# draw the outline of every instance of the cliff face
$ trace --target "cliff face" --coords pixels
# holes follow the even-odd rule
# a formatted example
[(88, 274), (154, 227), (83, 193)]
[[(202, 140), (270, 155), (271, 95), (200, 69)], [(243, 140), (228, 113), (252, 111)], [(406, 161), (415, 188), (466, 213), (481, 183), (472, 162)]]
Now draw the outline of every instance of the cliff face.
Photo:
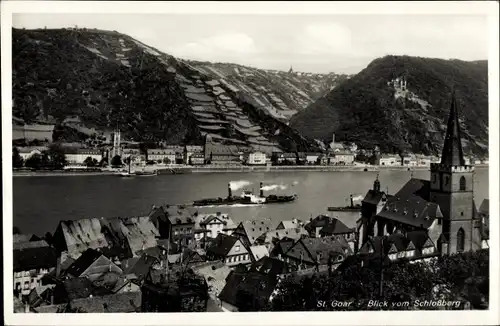
[(298, 133), (286, 125), (280, 117), (275, 116), (257, 103), (245, 99), (245, 93), (229, 78), (211, 73), (188, 62), (170, 56), (118, 32), (83, 29), (35, 30), (23, 30), (13, 29), (13, 94), (14, 100), (13, 115), (27, 122), (46, 120), (56, 120), (57, 139), (83, 138), (119, 127), (125, 137), (137, 141), (162, 141), (172, 144), (201, 144), (207, 135), (220, 142), (236, 144), (270, 152), (277, 149), (289, 150), (291, 146), (303, 151), (312, 149), (311, 144)]
[(400, 56), (387, 56), (375, 60), (358, 74), (343, 83), (291, 119), (290, 125), (310, 139), (331, 140), (331, 134), (336, 133), (336, 139), (353, 141), (364, 147), (380, 146), (381, 150), (391, 152), (406, 150), (423, 153), (439, 153), (442, 147), (451, 100), (452, 87), (456, 92), (464, 148), (466, 152), (481, 155), (488, 154), (488, 66), (486, 61), (467, 62), (456, 60), (447, 60)]

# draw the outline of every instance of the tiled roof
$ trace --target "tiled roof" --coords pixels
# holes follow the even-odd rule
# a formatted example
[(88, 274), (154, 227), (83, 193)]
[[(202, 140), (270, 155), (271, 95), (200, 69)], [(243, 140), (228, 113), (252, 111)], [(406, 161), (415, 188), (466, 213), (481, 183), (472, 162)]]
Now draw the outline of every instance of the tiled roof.
[(344, 223), (339, 220), (335, 218), (332, 218), (332, 220), (320, 230), (320, 233), (330, 235), (341, 234), (350, 233), (354, 232), (354, 229), (347, 227)]
[(57, 260), (57, 254), (54, 248), (50, 247), (35, 247), (33, 248), (21, 249), (17, 249), (13, 250), (13, 266), (14, 272), (24, 271), (28, 271), (33, 269), (37, 269), (44, 268), (48, 269), (56, 266)]
[(256, 241), (260, 243), (272, 243), (274, 239), (280, 240), (284, 238), (289, 238), (297, 240), (303, 236), (308, 236), (307, 232), (304, 228), (298, 227), (293, 228), (288, 228), (269, 231), (265, 233), (258, 237)]
[(425, 244), (427, 241), (431, 241), (426, 231), (424, 230), (417, 230), (415, 231), (411, 231), (407, 233), (407, 237), (414, 245), (416, 249), (421, 250), (423, 249)]
[(405, 186), (393, 196), (389, 198), (378, 216), (393, 221), (416, 227), (429, 228), (435, 218), (442, 218), (442, 214), (438, 205), (429, 201), (429, 181), (416, 179), (411, 179)]
[(47, 247), (49, 246), (47, 242), (44, 240), (39, 240), (37, 241), (32, 241), (18, 242), (14, 242), (13, 247), (14, 250), (19, 249), (24, 249), (42, 247)]
[(207, 249), (207, 254), (211, 254), (210, 253), (214, 254), (218, 256), (226, 256), (233, 247), (234, 245), (238, 240), (238, 238), (233, 236), (229, 236), (221, 233), (220, 232), (211, 244)]
[(142, 294), (140, 290), (133, 292), (126, 292), (96, 297), (72, 300), (70, 303), (71, 308), (75, 309), (79, 309), (85, 312), (92, 313), (104, 313), (108, 312), (113, 313), (121, 313), (140, 312)]
[(142, 281), (146, 276), (152, 267), (155, 263), (159, 263), (159, 259), (148, 255), (144, 253), (139, 259), (129, 260), (125, 262), (128, 267), (122, 266), (124, 275), (133, 274), (136, 276), (139, 281)]
[(272, 250), (273, 254), (284, 254), (292, 247), (295, 242), (293, 239), (286, 237), (277, 242)]
[(29, 242), (32, 235), (28, 234), (14, 234), (13, 237), (13, 241), (14, 243), (21, 242)]
[(480, 206), (480, 207), (478, 211), (479, 214), (483, 214), (489, 216), (489, 199), (484, 199)]
[(381, 192), (370, 189), (367, 193), (362, 201), (363, 203), (367, 203), (373, 205), (378, 205), (385, 195), (385, 192)]
[(89, 248), (96, 249), (100, 247), (108, 247), (108, 243), (105, 237), (101, 232), (101, 224), (99, 219), (95, 218), (83, 219), (72, 221), (61, 221), (60, 225), (62, 229), (66, 243), (70, 252), (68, 253), (72, 256), (77, 256), (82, 252)]
[(241, 222), (239, 226), (243, 226), (245, 232), (248, 239), (250, 243), (254, 243), (259, 236), (274, 229), (274, 224), (272, 220), (267, 218), (260, 220), (249, 220)]
[(282, 223), (284, 228), (286, 229), (299, 228), (301, 224), (303, 222), (297, 219), (292, 219), (294, 220), (285, 220), (280, 222)]
[(337, 254), (345, 255), (344, 251), (349, 251), (348, 247), (346, 248), (343, 244), (339, 243), (336, 239), (330, 238), (305, 238), (298, 241), (287, 251), (286, 256), (292, 257), (299, 260), (302, 256), (302, 261), (316, 264), (318, 257), (320, 258), (319, 263), (322, 264), (326, 264), (328, 261), (330, 255), (334, 253)]
[(159, 232), (153, 224), (148, 217), (134, 217), (130, 218), (126, 218), (122, 219), (123, 224), (124, 226), (123, 233), (127, 238), (129, 246), (132, 252), (135, 256), (139, 251), (146, 248), (155, 247), (157, 244), (156, 238), (159, 237)]
[(269, 256), (269, 252), (266, 246), (264, 245), (260, 245), (256, 246), (252, 246), (249, 248), (255, 260), (258, 260), (264, 257)]
[(85, 270), (86, 270), (98, 259), (102, 256), (102, 253), (101, 253), (96, 250), (92, 249), (88, 249), (67, 269), (67, 273), (74, 276), (75, 277), (80, 277)]

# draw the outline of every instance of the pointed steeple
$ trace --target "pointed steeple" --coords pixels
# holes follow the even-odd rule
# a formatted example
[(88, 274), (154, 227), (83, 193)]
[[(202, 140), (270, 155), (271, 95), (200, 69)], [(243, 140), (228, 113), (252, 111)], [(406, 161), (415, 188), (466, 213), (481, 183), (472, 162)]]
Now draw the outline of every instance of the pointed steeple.
[(458, 110), (455, 96), (455, 92), (453, 89), (452, 99), (449, 117), (448, 119), (446, 135), (442, 152), (441, 163), (443, 164), (450, 165), (461, 166), (465, 165), (465, 161), (463, 156), (463, 152), (461, 140), (461, 135), (459, 122), (458, 115)]
[(380, 192), (380, 182), (378, 176), (379, 178), (379, 174), (377, 172), (376, 180), (374, 182), (373, 186), (373, 190), (377, 192)]

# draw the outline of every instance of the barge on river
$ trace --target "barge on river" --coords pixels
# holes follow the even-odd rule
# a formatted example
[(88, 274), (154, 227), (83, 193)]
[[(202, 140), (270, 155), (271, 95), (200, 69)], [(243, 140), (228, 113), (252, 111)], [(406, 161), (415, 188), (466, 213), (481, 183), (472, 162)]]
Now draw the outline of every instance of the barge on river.
[(296, 194), (292, 195), (278, 195), (272, 194), (264, 197), (263, 185), (261, 181), (260, 186), (260, 192), (258, 197), (250, 191), (243, 191), (242, 196), (233, 196), (230, 183), (228, 186), (228, 196), (225, 198), (210, 198), (198, 200), (193, 202), (193, 206), (203, 206), (222, 205), (245, 204), (261, 204), (282, 203), (286, 203), (295, 201), (298, 197)]
[(335, 212), (333, 211), (340, 212), (357, 212), (361, 211), (361, 205), (359, 204), (354, 204), (354, 201), (352, 193), (350, 196), (350, 205), (348, 206), (332, 207), (328, 207), (328, 209), (326, 210), (330, 211)]

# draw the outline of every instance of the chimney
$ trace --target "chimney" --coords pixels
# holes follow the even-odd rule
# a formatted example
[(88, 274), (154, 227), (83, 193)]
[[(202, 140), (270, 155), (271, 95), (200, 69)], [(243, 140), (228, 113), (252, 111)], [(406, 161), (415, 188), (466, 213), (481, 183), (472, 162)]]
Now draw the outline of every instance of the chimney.
[(263, 184), (264, 183), (260, 182), (260, 197), (264, 197), (264, 190), (261, 188), (263, 188)]
[(350, 198), (350, 203), (351, 207), (354, 207), (353, 196), (351, 193)]
[(336, 143), (335, 142), (335, 133), (333, 133), (332, 136), (332, 144)]
[(228, 197), (232, 197), (232, 192), (230, 182), (228, 185)]

